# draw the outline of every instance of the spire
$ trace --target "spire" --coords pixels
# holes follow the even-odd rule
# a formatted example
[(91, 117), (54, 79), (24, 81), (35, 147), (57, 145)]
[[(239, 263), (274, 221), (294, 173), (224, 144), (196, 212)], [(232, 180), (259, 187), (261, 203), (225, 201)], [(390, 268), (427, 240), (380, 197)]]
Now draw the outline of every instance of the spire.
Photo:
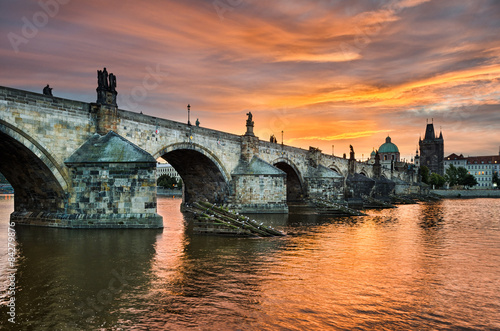
[(431, 141), (436, 139), (436, 137), (434, 127), (432, 123), (428, 123), (426, 127), (425, 138), (424, 136), (424, 141)]

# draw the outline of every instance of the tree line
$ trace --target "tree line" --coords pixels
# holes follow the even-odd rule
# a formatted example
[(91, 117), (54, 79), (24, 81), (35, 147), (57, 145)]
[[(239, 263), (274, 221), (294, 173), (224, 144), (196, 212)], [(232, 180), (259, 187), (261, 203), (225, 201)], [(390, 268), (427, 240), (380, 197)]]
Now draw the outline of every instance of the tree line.
[(177, 179), (173, 177), (166, 174), (160, 175), (157, 181), (157, 185), (158, 187), (162, 187), (168, 189), (174, 189), (178, 188), (178, 189), (182, 188), (183, 182), (182, 184), (182, 179), (177, 180)]

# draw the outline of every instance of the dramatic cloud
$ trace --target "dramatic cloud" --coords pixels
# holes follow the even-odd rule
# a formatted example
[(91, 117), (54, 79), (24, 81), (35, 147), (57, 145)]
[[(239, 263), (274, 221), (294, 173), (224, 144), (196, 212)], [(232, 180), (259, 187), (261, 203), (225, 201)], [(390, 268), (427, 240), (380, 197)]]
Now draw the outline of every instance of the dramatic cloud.
[[(256, 134), (266, 141), (271, 134), (281, 138), (282, 131), (285, 144), (306, 148), (314, 146), (329, 152), (335, 146), (335, 154), (342, 155), (352, 143), (358, 157), (365, 156), (384, 142), (388, 133), (407, 159), (414, 154), (419, 136), (423, 134), (427, 119), (442, 129), (445, 140), (445, 153), (461, 153), (473, 155), (498, 153), (500, 121), (500, 3), (492, 0), (465, 0), (460, 2), (420, 0), (341, 1), (243, 0), (129, 1), (7, 0), (0, 3), (0, 68), (2, 85), (39, 92), (48, 83), (53, 86), (55, 95), (90, 102), (95, 101), (96, 71), (105, 67), (116, 75), (120, 108), (180, 121), (187, 121), (186, 106), (190, 102), (193, 118), (199, 118), (202, 126), (240, 134), (244, 133), (245, 113), (250, 110), (254, 115)], [(138, 93), (145, 80), (151, 81), (145, 95)]]

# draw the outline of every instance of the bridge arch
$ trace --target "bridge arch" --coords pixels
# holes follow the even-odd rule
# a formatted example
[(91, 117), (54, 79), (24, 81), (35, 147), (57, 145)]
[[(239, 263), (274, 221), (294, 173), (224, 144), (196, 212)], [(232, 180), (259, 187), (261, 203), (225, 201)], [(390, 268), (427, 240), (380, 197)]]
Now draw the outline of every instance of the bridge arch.
[(342, 176), (345, 177), (345, 176), (342, 172), (339, 167), (334, 164), (331, 164), (329, 167), (329, 168), (337, 173)]
[(190, 143), (174, 143), (163, 148), (153, 155), (156, 158), (161, 157), (170, 163), (182, 178), (184, 185), (183, 197), (184, 203), (191, 203), (196, 201), (205, 200), (215, 203), (225, 202), (230, 195), (230, 176), (223, 164), (216, 155), (201, 145)]
[(359, 174), (363, 175), (368, 178), (372, 178), (371, 177), (370, 175), (372, 174), (371, 171), (364, 166), (359, 170)]
[(38, 211), (43, 210), (49, 212), (57, 212), (64, 208), (64, 204), (66, 193), (71, 184), (66, 171), (58, 163), (45, 148), (26, 133), (5, 122), (0, 119), (0, 163), (0, 171), (7, 179), (13, 187), (15, 192), (15, 211), (19, 212)]
[(295, 202), (302, 201), (306, 195), (304, 180), (300, 172), (297, 167), (290, 159), (281, 157), (273, 161), (272, 164), (279, 169), (283, 171), (287, 174), (286, 178), (287, 196), (287, 202)]

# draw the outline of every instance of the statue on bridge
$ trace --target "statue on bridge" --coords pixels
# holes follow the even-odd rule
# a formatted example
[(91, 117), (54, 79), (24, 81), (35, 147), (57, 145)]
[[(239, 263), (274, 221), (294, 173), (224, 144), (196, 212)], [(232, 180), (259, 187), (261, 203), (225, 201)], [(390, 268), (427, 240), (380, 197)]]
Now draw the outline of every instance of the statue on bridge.
[(350, 145), (350, 159), (353, 160), (355, 159), (355, 153), (352, 145)]
[(252, 121), (253, 117), (252, 113), (250, 112), (246, 114), (248, 116), (246, 124), (248, 126), (253, 126), (254, 122)]
[(254, 136), (253, 129), (254, 125), (252, 113), (250, 112), (246, 114), (248, 117), (246, 121), (246, 124), (247, 130), (245, 134), (245, 135), (250, 136)]
[(109, 74), (109, 89), (112, 91), (116, 91), (116, 77), (113, 73)]
[(97, 99), (97, 103), (102, 104), (113, 106), (117, 107), (116, 100), (116, 94), (117, 96), (116, 87), (116, 76), (112, 73), (108, 73), (105, 66), (103, 70), (97, 70), (98, 78), (98, 87), (96, 90), (98, 95)]
[(43, 89), (43, 94), (49, 96), (53, 96), (52, 92), (52, 88), (49, 87), (49, 84), (47, 84)]

